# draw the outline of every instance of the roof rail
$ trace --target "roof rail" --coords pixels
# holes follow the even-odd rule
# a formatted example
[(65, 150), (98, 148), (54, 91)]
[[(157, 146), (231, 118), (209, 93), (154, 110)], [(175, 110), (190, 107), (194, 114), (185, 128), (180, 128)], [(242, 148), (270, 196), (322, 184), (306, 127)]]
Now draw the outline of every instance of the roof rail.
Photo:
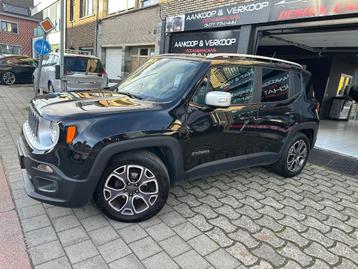
[(304, 69), (303, 66), (297, 63), (289, 61), (269, 57), (253, 55), (243, 54), (223, 53), (217, 53), (219, 54), (214, 54), (207, 56), (208, 59), (223, 58), (228, 58), (232, 57), (250, 59), (263, 60), (263, 61), (279, 63), (284, 63), (286, 64), (295, 66), (301, 69)]
[(86, 55), (90, 55), (90, 52), (81, 50), (67, 49), (65, 49), (65, 53), (71, 54)]

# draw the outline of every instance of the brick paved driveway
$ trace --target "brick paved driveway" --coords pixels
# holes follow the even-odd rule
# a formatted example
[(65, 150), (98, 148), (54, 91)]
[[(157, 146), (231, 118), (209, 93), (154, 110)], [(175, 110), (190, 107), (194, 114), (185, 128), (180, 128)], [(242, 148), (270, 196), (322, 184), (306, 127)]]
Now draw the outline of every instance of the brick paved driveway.
[(30, 88), (23, 87), (9, 88), (0, 86), (0, 152), (23, 229), (29, 254), (35, 268), (156, 268), (302, 268), (358, 268), (358, 179), (338, 174), (309, 164), (301, 176), (293, 179), (284, 179), (261, 168), (242, 170), (188, 183), (181, 183), (172, 189), (167, 205), (157, 217), (139, 224), (125, 224), (109, 220), (102, 215), (93, 204), (81, 209), (68, 209), (50, 206), (35, 201), (27, 197), (24, 191), (16, 154), (15, 144), (18, 133), (27, 113), (27, 103), (32, 94)]

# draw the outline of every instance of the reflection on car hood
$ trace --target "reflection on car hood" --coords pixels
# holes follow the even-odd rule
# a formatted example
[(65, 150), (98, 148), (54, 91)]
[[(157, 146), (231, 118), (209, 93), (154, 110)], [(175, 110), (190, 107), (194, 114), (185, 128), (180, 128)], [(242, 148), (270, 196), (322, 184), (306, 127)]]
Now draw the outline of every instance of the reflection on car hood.
[(125, 112), (141, 110), (150, 110), (159, 106), (156, 103), (134, 99), (122, 94), (116, 92), (99, 90), (97, 91), (81, 91), (71, 92), (55, 93), (47, 95), (44, 95), (32, 100), (32, 104), (37, 111), (44, 117), (58, 118), (76, 115), (77, 116), (85, 116), (89, 115), (94, 116), (100, 114), (106, 113)]

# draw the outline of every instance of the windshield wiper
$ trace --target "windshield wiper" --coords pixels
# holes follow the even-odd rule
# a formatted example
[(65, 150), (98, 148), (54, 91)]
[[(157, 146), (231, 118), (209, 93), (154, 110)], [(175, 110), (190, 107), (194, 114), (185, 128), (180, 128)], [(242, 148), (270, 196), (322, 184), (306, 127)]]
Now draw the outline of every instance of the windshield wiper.
[(128, 92), (120, 92), (119, 90), (119, 93), (130, 97), (131, 98), (135, 99), (142, 100), (142, 97), (139, 96)]

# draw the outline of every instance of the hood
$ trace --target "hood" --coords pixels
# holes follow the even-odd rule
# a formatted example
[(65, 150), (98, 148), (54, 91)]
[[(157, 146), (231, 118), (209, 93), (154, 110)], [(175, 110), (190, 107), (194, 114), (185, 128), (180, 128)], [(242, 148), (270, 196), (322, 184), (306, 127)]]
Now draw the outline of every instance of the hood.
[(159, 104), (153, 102), (134, 99), (122, 94), (116, 92), (99, 90), (97, 91), (81, 91), (71, 92), (55, 93), (38, 97), (38, 98), (32, 100), (32, 104), (41, 116), (54, 120), (69, 117), (78, 117), (83, 118), (97, 116), (103, 114), (110, 113), (139, 111), (152, 110), (159, 107)]

